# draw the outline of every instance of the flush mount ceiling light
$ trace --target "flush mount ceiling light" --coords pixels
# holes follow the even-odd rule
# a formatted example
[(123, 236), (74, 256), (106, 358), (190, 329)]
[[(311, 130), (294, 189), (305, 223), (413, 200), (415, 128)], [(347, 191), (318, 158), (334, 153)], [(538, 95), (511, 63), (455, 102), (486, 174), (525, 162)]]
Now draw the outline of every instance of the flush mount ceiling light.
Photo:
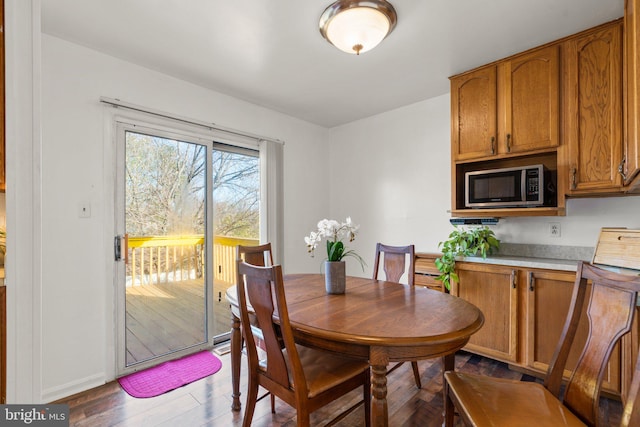
[(319, 29), (323, 37), (336, 47), (345, 52), (358, 55), (374, 48), (394, 29), (397, 21), (397, 15), (393, 6), (388, 2), (384, 0), (356, 1), (351, 0), (339, 0), (327, 7), (320, 18)]

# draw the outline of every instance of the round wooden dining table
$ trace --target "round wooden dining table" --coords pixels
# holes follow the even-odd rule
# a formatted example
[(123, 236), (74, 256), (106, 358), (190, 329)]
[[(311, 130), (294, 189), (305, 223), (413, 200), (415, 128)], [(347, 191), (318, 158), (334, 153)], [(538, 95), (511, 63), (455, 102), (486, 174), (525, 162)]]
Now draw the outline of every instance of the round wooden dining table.
[[(386, 368), (390, 362), (423, 360), (443, 356), (444, 370), (454, 370), (454, 354), (467, 343), (471, 335), (480, 329), (484, 321), (483, 314), (477, 307), (455, 296), (426, 288), (366, 278), (347, 277), (345, 295), (326, 294), (323, 274), (294, 274), (284, 276), (285, 294), (291, 323), (297, 343), (369, 361), (371, 368), (372, 401), (371, 406), (372, 426), (388, 426), (387, 389)], [(242, 339), (241, 338), (237, 291), (234, 285), (225, 292), (232, 311), (231, 354), (233, 390), (233, 410), (241, 410), (239, 384)]]

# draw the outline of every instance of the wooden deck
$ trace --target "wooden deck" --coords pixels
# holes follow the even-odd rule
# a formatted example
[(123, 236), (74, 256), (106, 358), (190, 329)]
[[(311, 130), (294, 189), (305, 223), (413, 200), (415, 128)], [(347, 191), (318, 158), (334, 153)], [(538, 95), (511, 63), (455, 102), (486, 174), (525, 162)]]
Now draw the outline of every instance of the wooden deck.
[[(146, 360), (205, 341), (204, 290), (204, 279), (182, 281), (157, 284), (148, 284), (128, 287), (126, 291), (126, 317), (127, 365)], [(214, 285), (213, 299), (214, 325), (214, 334), (219, 335), (230, 331), (230, 311), (224, 295), (230, 284), (218, 281)]]

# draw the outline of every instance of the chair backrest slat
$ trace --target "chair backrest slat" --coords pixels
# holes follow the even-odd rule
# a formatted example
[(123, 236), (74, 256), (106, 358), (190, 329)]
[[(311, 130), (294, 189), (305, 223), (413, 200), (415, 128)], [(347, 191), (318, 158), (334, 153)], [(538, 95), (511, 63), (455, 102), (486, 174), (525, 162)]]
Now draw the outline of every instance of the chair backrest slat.
[(273, 262), (272, 251), (270, 242), (262, 245), (254, 246), (237, 245), (236, 251), (237, 259), (241, 259), (250, 264), (258, 266), (272, 266)]
[[(638, 292), (640, 292), (640, 277), (608, 271), (581, 261), (578, 266), (572, 302), (559, 344), (553, 356), (544, 385), (557, 396), (559, 393), (562, 376), (584, 305), (588, 297), (588, 304), (586, 310), (589, 327), (589, 334), (576, 366), (564, 392), (563, 403), (588, 425), (596, 425), (598, 415), (600, 391), (603, 379), (612, 351), (623, 335), (631, 330)], [(629, 409), (633, 408), (634, 401), (638, 399), (637, 394), (640, 381), (634, 377), (628, 401)]]
[[(377, 243), (373, 276), (374, 280), (378, 278), (381, 257), (383, 260), (383, 269), (387, 281), (400, 282), (402, 276), (407, 270), (407, 280), (409, 285), (414, 285), (415, 265), (415, 249), (414, 245), (402, 246), (390, 246)], [(408, 269), (406, 265), (408, 255), (409, 261)]]
[[(264, 342), (264, 349), (266, 353), (266, 368), (267, 376), (284, 388), (291, 388), (292, 383), (301, 385), (293, 389), (297, 393), (301, 393), (306, 396), (307, 390), (306, 382), (295, 344), (293, 333), (289, 319), (284, 290), (284, 284), (281, 266), (277, 265), (269, 267), (257, 266), (238, 260), (237, 265), (238, 298), (240, 303), (241, 315), (241, 321), (243, 325), (251, 324), (247, 304), (251, 306), (258, 321)], [(246, 330), (242, 328), (247, 342), (247, 351), (250, 363), (259, 364), (253, 328)], [(293, 378), (290, 377), (289, 371), (282, 348), (282, 341), (286, 350), (286, 354)], [(276, 312), (279, 320), (277, 325), (273, 319)]]

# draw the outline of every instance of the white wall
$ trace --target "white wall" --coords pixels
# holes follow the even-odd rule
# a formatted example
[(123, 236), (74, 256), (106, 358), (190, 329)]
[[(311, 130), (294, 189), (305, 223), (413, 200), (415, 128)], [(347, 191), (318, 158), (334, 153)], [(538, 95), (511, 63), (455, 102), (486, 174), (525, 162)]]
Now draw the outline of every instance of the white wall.
[[(370, 276), (372, 268), (376, 242), (397, 245), (416, 244), (416, 250), (422, 252), (437, 251), (439, 242), (445, 240), (452, 229), (449, 219), (450, 195), (450, 103), (448, 94), (331, 129), (331, 215), (337, 219), (350, 215), (354, 222), (361, 224), (360, 234), (350, 246), (367, 260), (368, 266), (364, 274), (356, 262), (347, 261), (348, 273)], [(566, 217), (502, 218), (494, 228), (498, 237), (505, 242), (571, 246), (596, 246), (600, 227), (617, 227), (640, 228), (640, 196), (624, 197), (574, 199), (568, 200)], [(548, 237), (548, 222), (558, 222), (561, 226), (561, 238)]]
[(40, 339), (41, 335), (40, 296), (41, 273), (40, 264), (40, 125), (39, 119), (40, 83), (39, 73), (40, 67), (40, 0), (5, 0), (5, 35), (6, 107), (5, 112), (6, 134), (6, 174), (7, 182), (6, 201), (7, 243), (8, 253), (5, 259), (7, 294), (7, 402), (38, 402), (41, 386)]
[[(326, 129), (160, 74), (47, 35), (42, 35), (42, 255), (42, 401), (49, 401), (104, 382), (113, 377), (113, 262), (111, 237), (113, 233), (113, 165), (107, 160), (113, 157), (113, 144), (104, 138), (106, 108), (98, 102), (100, 96), (115, 98), (182, 116), (284, 140), (285, 248), (284, 260), (286, 271), (315, 271), (315, 263), (307, 257), (303, 240), (309, 226), (304, 219), (321, 215), (328, 205), (328, 186), (323, 185), (324, 164), (310, 160), (323, 158), (329, 133)], [(80, 202), (91, 204), (91, 219), (79, 219), (77, 211)]]
[(403, 245), (414, 243), (419, 251), (436, 251), (438, 242), (449, 234), (450, 175), (449, 96), (445, 95), (331, 129), (331, 216), (338, 220), (350, 215), (354, 222), (360, 224), (360, 233), (351, 245), (366, 261), (368, 266), (363, 273), (359, 265), (351, 260), (347, 262), (348, 274), (371, 275), (376, 241), (391, 245)]

